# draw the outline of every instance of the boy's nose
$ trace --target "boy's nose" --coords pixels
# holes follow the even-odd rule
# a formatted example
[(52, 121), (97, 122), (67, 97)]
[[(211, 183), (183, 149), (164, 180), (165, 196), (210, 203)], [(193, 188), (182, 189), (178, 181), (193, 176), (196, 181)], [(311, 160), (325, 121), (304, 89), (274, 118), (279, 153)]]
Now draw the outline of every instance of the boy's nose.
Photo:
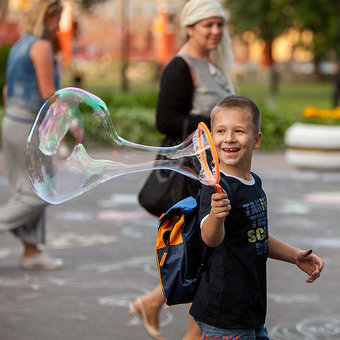
[(228, 142), (229, 143), (234, 141), (235, 140), (234, 135), (232, 132), (228, 132), (230, 133), (226, 133), (225, 136), (225, 142)]

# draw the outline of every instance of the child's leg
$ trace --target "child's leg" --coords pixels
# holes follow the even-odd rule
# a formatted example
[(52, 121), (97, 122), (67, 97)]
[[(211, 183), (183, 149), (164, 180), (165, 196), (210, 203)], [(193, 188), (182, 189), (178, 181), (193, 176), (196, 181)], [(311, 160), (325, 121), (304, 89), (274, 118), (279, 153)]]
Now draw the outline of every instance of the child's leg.
[[(141, 297), (134, 301), (134, 305), (139, 314), (141, 311), (141, 307), (143, 307), (146, 315), (147, 321), (151, 326), (157, 330), (159, 330), (159, 314), (161, 309), (165, 302), (165, 299), (160, 284), (154, 288), (154, 290), (147, 294)], [(141, 303), (144, 306), (140, 306)]]
[[(200, 329), (197, 324), (193, 318), (189, 313), (188, 315), (188, 326), (186, 334), (183, 340), (201, 340), (202, 336)], [(191, 302), (189, 305), (189, 310), (191, 306)]]

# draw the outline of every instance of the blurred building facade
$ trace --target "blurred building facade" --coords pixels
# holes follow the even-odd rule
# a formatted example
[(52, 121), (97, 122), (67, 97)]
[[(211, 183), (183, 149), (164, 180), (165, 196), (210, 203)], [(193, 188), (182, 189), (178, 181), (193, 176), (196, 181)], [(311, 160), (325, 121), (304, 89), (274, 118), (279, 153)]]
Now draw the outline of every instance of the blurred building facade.
[[(130, 61), (150, 61), (163, 65), (174, 55), (182, 43), (184, 38), (180, 28), (178, 14), (185, 0), (110, 0), (94, 3), (90, 10), (85, 11), (81, 9), (77, 0), (61, 0), (64, 4), (64, 9), (61, 20), (59, 36), (63, 54), (64, 65), (70, 65), (74, 59), (85, 61), (97, 60), (104, 61), (120, 60), (123, 56)], [(246, 32), (240, 36), (232, 35), (232, 44), (236, 65), (236, 72), (241, 72), (267, 66), (263, 62), (264, 43), (256, 38), (252, 32)], [(21, 26), (23, 15), (33, 5), (34, 0), (0, 0), (1, 17), (0, 28), (0, 45), (13, 43), (21, 36)], [(311, 64), (313, 57), (311, 53), (297, 47), (297, 41), (309, 42), (313, 38), (310, 32), (299, 33), (291, 30), (275, 40), (273, 54), (275, 61), (279, 63), (300, 63)]]

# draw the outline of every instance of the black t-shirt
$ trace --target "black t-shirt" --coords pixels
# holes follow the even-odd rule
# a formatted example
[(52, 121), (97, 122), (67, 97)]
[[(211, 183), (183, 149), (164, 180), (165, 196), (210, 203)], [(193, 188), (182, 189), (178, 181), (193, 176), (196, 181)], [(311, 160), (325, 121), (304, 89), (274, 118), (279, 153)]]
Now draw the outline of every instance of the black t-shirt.
[[(207, 263), (207, 270), (203, 272), (201, 281), (190, 311), (191, 316), (204, 323), (221, 328), (237, 328), (246, 329), (253, 328), (265, 323), (266, 307), (266, 264), (268, 253), (267, 205), (266, 196), (259, 183), (255, 181), (245, 182), (233, 177), (225, 176), (221, 174), (229, 184), (232, 192), (232, 208), (225, 221), (225, 237), (221, 245), (215, 248), (210, 248)], [(203, 186), (201, 193), (200, 206), (200, 221), (209, 214), (211, 207), (211, 196), (216, 190), (211, 186)]]

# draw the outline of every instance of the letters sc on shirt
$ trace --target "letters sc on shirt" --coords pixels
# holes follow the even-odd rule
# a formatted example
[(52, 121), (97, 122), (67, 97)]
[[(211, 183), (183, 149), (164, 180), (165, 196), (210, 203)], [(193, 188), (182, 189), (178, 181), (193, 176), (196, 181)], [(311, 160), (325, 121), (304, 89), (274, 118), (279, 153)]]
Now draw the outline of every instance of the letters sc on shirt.
[(253, 243), (257, 241), (262, 241), (265, 239), (266, 235), (265, 229), (261, 227), (258, 227), (258, 228), (250, 230), (247, 232), (248, 240), (249, 243)]

